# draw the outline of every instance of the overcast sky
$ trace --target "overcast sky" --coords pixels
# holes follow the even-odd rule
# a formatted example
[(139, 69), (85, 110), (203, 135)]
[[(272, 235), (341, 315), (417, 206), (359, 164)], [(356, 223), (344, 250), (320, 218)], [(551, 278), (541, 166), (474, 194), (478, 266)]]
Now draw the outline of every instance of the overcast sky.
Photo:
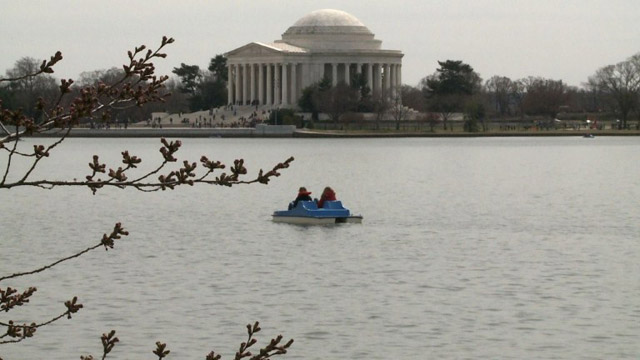
[(568, 85), (580, 86), (600, 67), (622, 61), (640, 51), (640, 3), (636, 0), (339, 0), (147, 0), (143, 1), (123, 0), (0, 0), (0, 70), (2, 74), (24, 56), (46, 60), (59, 49), (65, 58), (55, 68), (55, 77), (77, 79), (80, 72), (119, 67), (126, 61), (126, 51), (138, 45), (157, 45), (163, 35), (174, 37), (176, 42), (167, 49), (168, 57), (155, 63), (159, 73), (170, 75), (173, 68), (185, 63), (206, 69), (211, 58), (253, 41), (270, 42), (279, 39), (289, 26), (311, 11), (328, 8), (343, 10), (356, 17), (372, 31), (385, 49), (401, 50), (404, 54), (402, 81), (409, 85), (416, 85), (422, 78), (436, 71), (438, 60), (461, 60), (471, 65), (485, 80), (494, 75), (508, 76), (513, 80), (529, 76), (538, 76), (565, 81)]

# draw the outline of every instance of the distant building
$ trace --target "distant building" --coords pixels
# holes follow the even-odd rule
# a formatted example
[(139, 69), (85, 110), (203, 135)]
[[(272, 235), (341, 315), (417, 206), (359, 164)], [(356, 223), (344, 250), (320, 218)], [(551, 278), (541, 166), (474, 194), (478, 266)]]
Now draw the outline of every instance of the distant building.
[(282, 35), (282, 39), (269, 43), (253, 42), (226, 53), (229, 71), (228, 92), (229, 104), (247, 105), (252, 104), (281, 106), (285, 107), (295, 105), (304, 88), (326, 78), (331, 79), (334, 86), (342, 81), (349, 84), (354, 73), (363, 73), (374, 96), (385, 96), (393, 99), (398, 94), (401, 83), (402, 51), (381, 49), (381, 40), (375, 39), (374, 34), (354, 16), (339, 10), (324, 9), (311, 12), (298, 20)]

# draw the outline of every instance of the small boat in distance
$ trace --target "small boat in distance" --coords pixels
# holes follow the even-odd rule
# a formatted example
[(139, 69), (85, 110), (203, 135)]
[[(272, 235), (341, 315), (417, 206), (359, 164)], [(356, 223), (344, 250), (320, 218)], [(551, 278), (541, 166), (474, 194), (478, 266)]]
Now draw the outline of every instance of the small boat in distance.
[(275, 211), (272, 216), (273, 221), (276, 222), (305, 225), (321, 225), (345, 223), (361, 223), (363, 218), (361, 215), (352, 215), (350, 211), (342, 206), (341, 201), (325, 201), (323, 209), (318, 207), (315, 201), (299, 201), (297, 205), (289, 210)]
[(596, 137), (592, 134), (591, 133), (583, 135), (583, 138), (592, 138)]

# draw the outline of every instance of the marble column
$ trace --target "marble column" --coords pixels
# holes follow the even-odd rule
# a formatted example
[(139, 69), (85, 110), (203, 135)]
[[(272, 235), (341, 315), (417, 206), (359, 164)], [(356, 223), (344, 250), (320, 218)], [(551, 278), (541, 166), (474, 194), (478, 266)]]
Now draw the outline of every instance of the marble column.
[(266, 105), (270, 105), (272, 104), (273, 94), (273, 89), (272, 68), (272, 64), (268, 63), (267, 65), (266, 63), (266, 71), (267, 69), (266, 76), (266, 91), (267, 89)]
[(264, 72), (263, 67), (264, 69), (264, 64), (260, 63), (259, 65), (258, 63), (258, 104), (263, 105), (265, 101), (264, 96)]
[(282, 104), (286, 106), (289, 102), (288, 83), (288, 63), (283, 63), (282, 66)]
[(367, 85), (372, 93), (373, 91), (373, 65), (372, 63), (368, 63), (367, 65), (366, 63), (367, 69), (367, 75), (366, 79), (367, 81)]
[(281, 80), (281, 64), (277, 63), (274, 66), (274, 103), (276, 105), (280, 105), (281, 101), (281, 91), (282, 93), (281, 83), (280, 78)]
[(382, 64), (377, 64), (374, 69), (375, 75), (375, 85), (376, 91), (378, 96), (382, 96)]
[(396, 75), (397, 77), (396, 70), (396, 64), (391, 64), (389, 65), (390, 71), (390, 89), (391, 97), (392, 99), (396, 99), (397, 94)]
[(255, 89), (256, 85), (256, 81), (255, 74), (256, 76), (255, 68), (255, 64), (250, 64), (250, 95), (251, 105), (256, 99), (256, 93)]
[(390, 63), (389, 65), (388, 63), (383, 65), (384, 71), (384, 88), (383, 92), (387, 98), (391, 98), (391, 78)]
[(235, 94), (234, 103), (232, 104), (236, 105), (240, 99), (241, 97), (241, 92), (240, 94), (241, 89), (240, 78), (240, 66), (241, 65), (237, 64), (233, 67), (235, 67)]
[(402, 100), (401, 97), (402, 92), (401, 91), (402, 87), (401, 74), (401, 69), (402, 65), (400, 64), (396, 64), (396, 88), (397, 94), (399, 101), (400, 104)]
[[(359, 77), (362, 73), (362, 65), (361, 63), (356, 63), (355, 65), (356, 73)], [(361, 93), (362, 92), (358, 91), (358, 96), (357, 94), (358, 99), (361, 99)]]
[(344, 82), (345, 80), (346, 85), (350, 86), (350, 63), (346, 63), (344, 64), (345, 68), (345, 77)]
[(234, 82), (232, 81), (233, 77), (233, 73), (232, 68), (233, 70), (233, 65), (229, 65), (228, 68), (228, 80), (227, 84), (228, 88), (228, 99), (227, 103), (233, 103), (233, 86)]
[(332, 86), (334, 86), (334, 88), (337, 84), (337, 65), (336, 63), (332, 63)]
[(241, 105), (245, 105), (248, 99), (249, 79), (248, 73), (249, 71), (248, 64), (244, 64), (242, 67), (243, 71), (242, 72), (242, 101)]
[(291, 88), (292, 98), (291, 100), (293, 105), (297, 104), (298, 97), (297, 80), (297, 63), (292, 63), (291, 70)]

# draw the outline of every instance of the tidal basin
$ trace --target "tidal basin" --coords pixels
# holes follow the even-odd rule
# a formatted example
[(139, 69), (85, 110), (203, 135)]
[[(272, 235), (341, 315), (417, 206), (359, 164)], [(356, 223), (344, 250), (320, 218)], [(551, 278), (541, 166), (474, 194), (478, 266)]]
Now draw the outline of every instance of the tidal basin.
[[(267, 139), (184, 139), (178, 158), (196, 161), (203, 155), (228, 163), (242, 156), (252, 175), (294, 155), (295, 162), (268, 186), (258, 185), (227, 188), (202, 186), (155, 193), (102, 188), (94, 197), (89, 189), (13, 189), (4, 191), (0, 205), (0, 274), (44, 265), (94, 244), (119, 221), (131, 232), (110, 251), (99, 250), (30, 278), (3, 282), (3, 286), (38, 286), (38, 291), (26, 308), (2, 316), (19, 321), (34, 321), (62, 312), (64, 302), (76, 294), (85, 307), (72, 318), (38, 330), (36, 338), (1, 348), (3, 359), (42, 358), (67, 359), (101, 352), (100, 334), (115, 329), (120, 340), (109, 359), (149, 358), (156, 341), (167, 342), (171, 359), (203, 358), (212, 349), (228, 360), (246, 338), (245, 324), (260, 320), (263, 330), (258, 337), (260, 346), (277, 334), (296, 339), (286, 359), (637, 359), (640, 355), (640, 206), (639, 137), (599, 137), (590, 139), (574, 137), (314, 139), (281, 138)], [(96, 153), (111, 167), (118, 166), (121, 150), (140, 156), (150, 170), (160, 162), (159, 139), (68, 139), (42, 164), (34, 178), (81, 179), (90, 172), (87, 164)], [(329, 184), (347, 207), (365, 217), (362, 224), (310, 227), (272, 223), (271, 212), (285, 207), (302, 185), (317, 195)], [(25, 139), (20, 145), (28, 148), (49, 139)]]

